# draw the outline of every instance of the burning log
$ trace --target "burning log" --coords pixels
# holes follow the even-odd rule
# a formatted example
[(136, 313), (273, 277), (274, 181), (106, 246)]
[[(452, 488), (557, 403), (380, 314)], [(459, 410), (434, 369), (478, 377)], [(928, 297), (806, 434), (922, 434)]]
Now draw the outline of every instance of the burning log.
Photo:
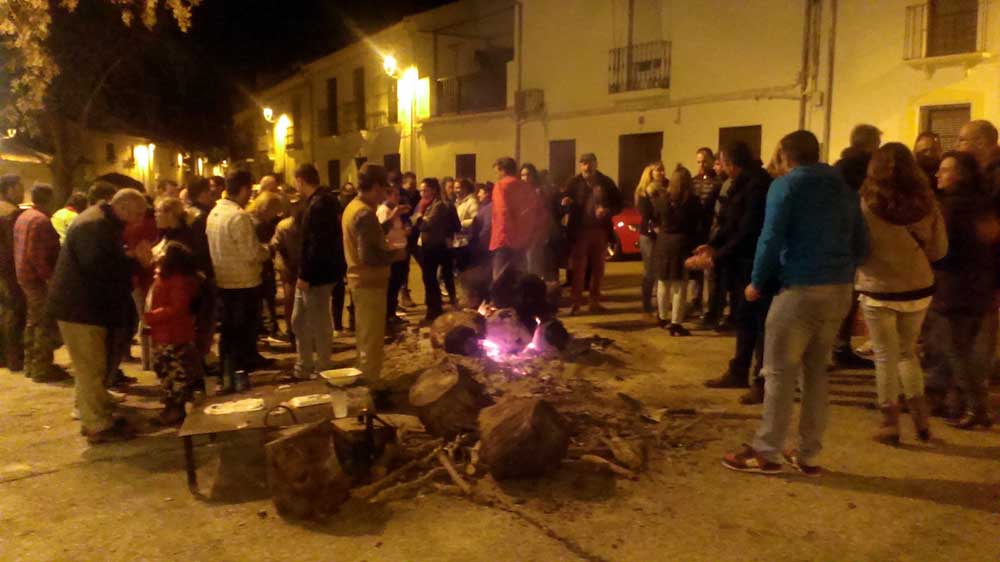
[(570, 340), (570, 336), (562, 322), (556, 319), (552, 319), (540, 324), (536, 329), (532, 341), (534, 349), (543, 353), (557, 350), (560, 351), (565, 350)]
[(323, 421), (295, 429), (266, 445), (268, 481), (274, 504), (281, 516), (296, 519), (324, 519), (336, 512), (340, 504), (347, 500), (353, 479), (341, 465), (335, 451), (333, 434), (335, 430), (329, 422)]
[(519, 353), (525, 349), (532, 340), (532, 332), (527, 329), (519, 314), (513, 309), (503, 309), (493, 312), (486, 320), (486, 332), (487, 338), (483, 345), (489, 346), (488, 353), (494, 351), (501, 355), (510, 355)]
[(537, 318), (545, 320), (553, 316), (555, 310), (550, 304), (548, 296), (548, 289), (544, 281), (536, 275), (522, 272), (512, 268), (507, 268), (494, 282), (491, 288), (491, 304), (498, 309), (514, 309), (530, 331), (534, 330)]
[(452, 438), (460, 433), (476, 430), (480, 410), (491, 403), (483, 388), (464, 368), (448, 362), (443, 362), (424, 371), (410, 390), (409, 401), (418, 411), (418, 416), (430, 435), (448, 438)]
[(567, 452), (569, 443), (569, 432), (566, 421), (548, 402), (535, 398), (507, 400), (482, 411), (479, 418), (481, 441), (480, 457), (485, 463), (496, 480), (515, 477), (530, 477), (539, 476), (558, 465)]
[(469, 356), (477, 356), (479, 348), (478, 342), (485, 334), (485, 318), (475, 311), (453, 311), (443, 314), (434, 321), (430, 328), (430, 336), (432, 347), (444, 350), (448, 353)]

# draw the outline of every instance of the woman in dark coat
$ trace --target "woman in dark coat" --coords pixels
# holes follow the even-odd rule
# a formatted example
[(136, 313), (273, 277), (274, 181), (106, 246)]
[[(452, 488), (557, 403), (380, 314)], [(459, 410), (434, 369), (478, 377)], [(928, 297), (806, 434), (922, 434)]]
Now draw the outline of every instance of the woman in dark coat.
[(688, 277), (684, 264), (697, 243), (701, 217), (701, 209), (698, 199), (694, 196), (692, 176), (685, 167), (678, 165), (671, 177), (666, 190), (656, 193), (651, 200), (653, 211), (655, 240), (653, 256), (657, 278), (657, 299), (660, 326), (667, 328), (672, 336), (687, 336), (691, 333), (682, 326), (686, 311), (686, 289)]
[(656, 235), (653, 231), (654, 223), (654, 210), (652, 201), (656, 196), (665, 194), (666, 186), (665, 170), (662, 162), (656, 162), (647, 166), (642, 175), (635, 194), (635, 206), (640, 215), (641, 221), (639, 226), (640, 242), (640, 249), (643, 265), (643, 277), (641, 291), (642, 303), (644, 312), (652, 314), (656, 311), (653, 302), (653, 290), (657, 280), (657, 275), (654, 260), (654, 250)]

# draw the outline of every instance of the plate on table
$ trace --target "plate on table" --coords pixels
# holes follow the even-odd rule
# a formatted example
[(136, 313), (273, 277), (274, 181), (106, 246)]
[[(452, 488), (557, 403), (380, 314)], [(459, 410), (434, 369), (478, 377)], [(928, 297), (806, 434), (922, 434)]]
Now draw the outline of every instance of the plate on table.
[(321, 371), (320, 376), (327, 381), (330, 385), (340, 387), (348, 386), (360, 379), (362, 373), (359, 369), (351, 367), (352, 368), (345, 368)]

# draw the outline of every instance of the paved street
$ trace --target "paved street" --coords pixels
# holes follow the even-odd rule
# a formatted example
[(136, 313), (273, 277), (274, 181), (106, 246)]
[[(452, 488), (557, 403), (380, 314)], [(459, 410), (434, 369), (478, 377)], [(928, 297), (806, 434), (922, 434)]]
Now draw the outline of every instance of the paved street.
[[(278, 519), (269, 500), (214, 504), (193, 498), (185, 487), (180, 441), (168, 430), (127, 443), (88, 448), (70, 414), (74, 396), (70, 386), (34, 384), (18, 375), (0, 371), (0, 560), (334, 560), (341, 561), (768, 560), (877, 560), (964, 561), (1000, 559), (1000, 428), (987, 432), (959, 432), (934, 419), (935, 442), (918, 445), (906, 419), (903, 447), (891, 448), (869, 440), (877, 419), (871, 373), (833, 373), (834, 405), (823, 464), (830, 472), (821, 478), (747, 476), (722, 469), (720, 455), (750, 438), (761, 408), (737, 405), (738, 391), (710, 391), (700, 382), (723, 371), (732, 349), (733, 338), (700, 332), (689, 338), (672, 338), (641, 313), (638, 301), (638, 262), (625, 262), (609, 267), (608, 315), (568, 318), (567, 325), (575, 335), (603, 335), (634, 361), (623, 366), (597, 364), (583, 373), (600, 393), (625, 392), (654, 407), (691, 408), (699, 412), (679, 447), (654, 453), (639, 481), (564, 475), (504, 487), (524, 507), (522, 516), (448, 496), (432, 495), (376, 507), (350, 503), (325, 526), (297, 524)], [(152, 397), (129, 396), (130, 407), (153, 407)], [(210, 461), (211, 447), (198, 448), (200, 462)], [(142, 384), (153, 384), (152, 373), (143, 373)]]

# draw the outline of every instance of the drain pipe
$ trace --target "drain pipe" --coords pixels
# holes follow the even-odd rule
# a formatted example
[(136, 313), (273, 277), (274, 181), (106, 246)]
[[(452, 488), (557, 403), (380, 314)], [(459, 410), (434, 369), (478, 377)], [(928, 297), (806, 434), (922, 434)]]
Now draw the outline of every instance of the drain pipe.
[(835, 51), (836, 46), (837, 14), (838, 0), (830, 0), (831, 12), (831, 17), (830, 34), (828, 42), (828, 59), (827, 78), (826, 107), (824, 118), (823, 147), (824, 160), (829, 161), (830, 157), (830, 146), (834, 81)]
[(517, 102), (517, 97), (522, 92), (523, 58), (524, 60), (523, 45), (523, 14), (524, 6), (521, 1), (514, 1), (517, 39), (516, 54), (517, 59), (516, 68), (517, 73), (514, 106), (515, 132), (514, 158), (516, 162), (521, 162), (522, 128), (522, 118), (518, 111)]
[(808, 82), (807, 75), (809, 66), (809, 55), (813, 39), (813, 27), (812, 22), (813, 0), (805, 0), (802, 46), (802, 51), (801, 68), (799, 78), (801, 84), (800, 89), (798, 128), (800, 130), (805, 129), (805, 119), (807, 100), (807, 94)]

